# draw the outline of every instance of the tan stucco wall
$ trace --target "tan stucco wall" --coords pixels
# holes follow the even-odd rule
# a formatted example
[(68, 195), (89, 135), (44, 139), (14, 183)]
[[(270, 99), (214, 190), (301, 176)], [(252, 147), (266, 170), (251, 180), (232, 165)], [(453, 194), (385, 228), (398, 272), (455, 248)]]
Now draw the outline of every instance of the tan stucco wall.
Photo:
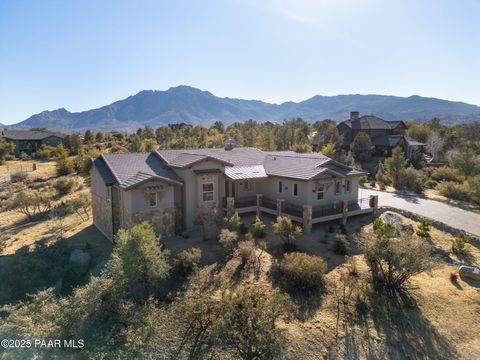
[(91, 173), (91, 182), (92, 204), (92, 209), (93, 223), (105, 236), (111, 240), (113, 239), (112, 218), (112, 209), (110, 201), (107, 196), (108, 194), (107, 189), (100, 175), (95, 167), (92, 167)]

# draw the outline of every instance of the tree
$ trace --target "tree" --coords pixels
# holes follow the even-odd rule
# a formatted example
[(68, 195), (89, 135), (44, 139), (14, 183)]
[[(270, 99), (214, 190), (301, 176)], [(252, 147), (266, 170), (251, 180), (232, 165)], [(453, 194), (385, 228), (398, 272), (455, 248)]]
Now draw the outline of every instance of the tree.
[(120, 229), (115, 237), (115, 246), (110, 260), (106, 266), (106, 272), (115, 282), (118, 286), (137, 299), (146, 299), (153, 290), (157, 281), (165, 278), (169, 275), (170, 266), (168, 262), (168, 254), (170, 253), (159, 244), (159, 240), (152, 227), (149, 223), (143, 222), (129, 229)]
[(416, 234), (421, 237), (426, 238), (430, 237), (430, 231), (432, 223), (428, 218), (424, 217), (423, 216), (420, 220), (419, 224), (417, 226)]
[(285, 243), (287, 246), (291, 246), (297, 237), (302, 236), (302, 228), (298, 225), (293, 225), (292, 221), (289, 217), (283, 216), (278, 216), (275, 223), (273, 223), (274, 233), (278, 235)]
[(217, 130), (219, 131), (217, 132), (224, 133), (225, 131), (225, 127), (222, 121), (215, 121), (214, 125), (211, 127), (213, 128)]
[(12, 143), (6, 141), (1, 138), (0, 139), (0, 165), (4, 163), (7, 155), (11, 154), (15, 148), (15, 145)]
[(98, 131), (97, 133), (96, 131), (95, 137), (95, 141), (98, 143), (100, 143), (104, 141), (104, 137), (105, 137), (103, 132), (102, 131)]
[(465, 232), (461, 231), (455, 237), (452, 241), (452, 245), (451, 248), (452, 252), (458, 255), (466, 254), (470, 251), (467, 245), (471, 240), (470, 236), (468, 236)]
[(398, 232), (393, 225), (386, 223), (380, 219), (375, 220), (374, 229), (375, 236), (368, 237), (365, 243), (364, 254), (375, 284), (384, 288), (390, 291), (400, 290), (412, 276), (432, 268), (432, 262), (430, 258), (430, 246), (423, 241), (409, 237), (400, 240), (392, 239)]
[(334, 157), (336, 153), (336, 149), (335, 144), (331, 143), (327, 143), (321, 148), (320, 153), (324, 155), (325, 156), (332, 158)]
[(392, 156), (386, 159), (385, 162), (387, 174), (391, 181), (394, 188), (399, 188), (401, 184), (401, 177), (404, 171), (405, 171), (405, 167), (407, 163), (407, 161), (401, 148), (397, 147), (392, 150)]
[(337, 123), (331, 120), (321, 120), (323, 121), (318, 121), (314, 123), (312, 127), (317, 131), (315, 139), (318, 143), (318, 149), (324, 148), (323, 147), (328, 144), (333, 144), (336, 151), (341, 145), (343, 141), (343, 136), (339, 134), (337, 127)]
[(83, 142), (79, 134), (77, 133), (70, 135), (70, 150), (73, 155), (77, 155), (81, 153), (83, 150)]
[(431, 131), (428, 137), (426, 144), (426, 148), (428, 152), (432, 155), (432, 159), (436, 158), (436, 156), (438, 153), (442, 148), (444, 144), (443, 140), (437, 131)]
[(255, 238), (260, 239), (265, 238), (267, 234), (266, 231), (266, 225), (261, 221), (259, 217), (256, 217), (254, 222), (252, 226), (253, 228), (253, 234)]
[(84, 135), (84, 140), (86, 144), (91, 144), (89, 143), (93, 142), (93, 135), (91, 130), (86, 130), (85, 134)]
[(57, 175), (61, 176), (71, 174), (74, 170), (74, 164), (72, 160), (68, 158), (68, 153), (64, 147), (62, 146), (64, 145), (59, 145), (56, 150), (57, 154), (56, 163), (56, 167)]
[(222, 309), (218, 333), (223, 343), (234, 350), (241, 359), (249, 360), (258, 359), (278, 359), (287, 341), (283, 334), (277, 327), (277, 322), (281, 319), (288, 320), (294, 307), (287, 296), (276, 290), (272, 290), (258, 284), (242, 284), (231, 290), (225, 290), (222, 294)]
[(50, 195), (44, 192), (41, 193), (37, 191), (31, 190), (24, 190), (15, 194), (15, 195), (11, 204), (11, 207), (17, 211), (27, 216), (28, 220), (32, 220), (38, 216), (46, 213), (52, 209), (52, 202)]
[(455, 168), (459, 169), (461, 173), (465, 176), (471, 176), (475, 175), (480, 172), (480, 156), (476, 154), (474, 150), (469, 148), (466, 148), (461, 151), (457, 152), (452, 155), (452, 163)]
[(373, 152), (374, 146), (368, 134), (361, 131), (354, 139), (350, 147), (354, 158), (360, 162), (369, 160)]

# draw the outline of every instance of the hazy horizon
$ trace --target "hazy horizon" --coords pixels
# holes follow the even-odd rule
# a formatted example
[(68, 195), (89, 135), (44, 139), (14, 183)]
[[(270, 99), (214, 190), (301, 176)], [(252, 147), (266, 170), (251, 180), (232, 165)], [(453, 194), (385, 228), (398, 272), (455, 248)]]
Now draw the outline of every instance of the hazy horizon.
[(478, 91), (480, 51), (476, 45), (480, 39), (480, 30), (477, 26), (480, 3), (475, 1), (427, 0), (420, 3), (412, 1), (348, 0), (267, 0), (261, 3), (245, 0), (166, 3), (150, 0), (136, 2), (107, 0), (101, 2), (13, 1), (7, 0), (0, 3), (0, 65), (3, 71), (0, 89), (0, 122), (7, 125), (19, 122), (41, 111), (62, 108), (75, 112), (97, 108), (146, 90), (165, 90), (182, 84), (209, 91), (219, 97), (262, 100), (271, 103), (305, 100), (316, 95), (330, 96), (347, 94), (408, 96), (416, 95), (480, 105), (480, 95)]

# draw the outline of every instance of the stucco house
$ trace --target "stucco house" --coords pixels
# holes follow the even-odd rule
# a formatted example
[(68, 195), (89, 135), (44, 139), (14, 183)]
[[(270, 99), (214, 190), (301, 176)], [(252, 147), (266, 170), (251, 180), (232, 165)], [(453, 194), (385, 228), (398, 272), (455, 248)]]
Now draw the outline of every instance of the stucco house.
[(105, 236), (112, 240), (118, 229), (131, 227), (136, 223), (146, 220), (150, 222), (158, 233), (168, 236), (184, 231), (191, 231), (195, 229), (194, 221), (197, 210), (200, 206), (216, 206), (224, 210), (227, 214), (252, 212), (289, 215), (293, 220), (303, 224), (305, 231), (309, 231), (313, 223), (338, 219), (371, 211), (376, 205), (376, 199), (359, 199), (359, 179), (365, 172), (348, 167), (318, 153), (297, 153), (290, 151), (265, 152), (251, 147), (235, 147), (233, 142), (227, 142), (224, 148), (177, 150), (158, 150), (148, 153), (105, 154), (91, 160), (91, 182), (93, 217), (94, 224)]
[(43, 145), (57, 146), (63, 143), (65, 135), (61, 133), (57, 132), (30, 130), (15, 130), (3, 129), (0, 133), (0, 137), (15, 144), (15, 148), (14, 152), (17, 157), (23, 152), (29, 155), (34, 154)]
[[(423, 153), (425, 145), (415, 140), (406, 134), (406, 124), (402, 121), (387, 121), (375, 115), (367, 115), (359, 116), (359, 112), (355, 111), (350, 113), (350, 119), (340, 122), (337, 126), (338, 132), (343, 138), (342, 148), (348, 152), (351, 144), (357, 135), (361, 132), (368, 134), (375, 148), (375, 155), (380, 156), (391, 156), (391, 151), (398, 146), (402, 147), (407, 157), (412, 160), (416, 159)], [(318, 148), (318, 144), (321, 134), (317, 134), (312, 141), (313, 149)]]

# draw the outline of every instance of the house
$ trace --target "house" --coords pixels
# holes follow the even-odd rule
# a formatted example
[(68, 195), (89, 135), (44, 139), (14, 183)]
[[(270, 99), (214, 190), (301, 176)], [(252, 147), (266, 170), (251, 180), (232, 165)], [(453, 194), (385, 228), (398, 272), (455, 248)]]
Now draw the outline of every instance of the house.
[(234, 141), (230, 140), (221, 148), (178, 150), (158, 150), (148, 153), (105, 154), (91, 160), (91, 179), (93, 218), (95, 226), (110, 239), (122, 227), (128, 228), (139, 222), (146, 220), (150, 222), (158, 233), (168, 236), (184, 231), (195, 230), (194, 220), (199, 206), (216, 206), (222, 208), (227, 214), (252, 212), (289, 215), (293, 220), (303, 224), (307, 233), (313, 223), (346, 218), (350, 216), (372, 211), (376, 199), (359, 199), (359, 179), (365, 172), (348, 167), (318, 153), (301, 154), (290, 151), (265, 152), (251, 147), (235, 147)]
[[(350, 150), (350, 146), (357, 135), (361, 132), (367, 133), (370, 137), (375, 148), (375, 155), (380, 156), (390, 156), (394, 147), (401, 146), (408, 158), (413, 160), (419, 157), (423, 152), (425, 144), (416, 141), (406, 134), (406, 124), (402, 121), (387, 121), (373, 115), (365, 115), (360, 117), (358, 111), (350, 112), (350, 119), (342, 122), (337, 125), (338, 132), (343, 136), (342, 148), (347, 151)], [(318, 144), (321, 134), (318, 134), (312, 141), (314, 149), (318, 148)]]
[(11, 130), (3, 129), (0, 134), (0, 136), (7, 141), (15, 143), (15, 148), (14, 152), (17, 157), (23, 152), (29, 155), (33, 154), (43, 145), (57, 146), (63, 143), (65, 135), (61, 133), (57, 132), (30, 130)]

